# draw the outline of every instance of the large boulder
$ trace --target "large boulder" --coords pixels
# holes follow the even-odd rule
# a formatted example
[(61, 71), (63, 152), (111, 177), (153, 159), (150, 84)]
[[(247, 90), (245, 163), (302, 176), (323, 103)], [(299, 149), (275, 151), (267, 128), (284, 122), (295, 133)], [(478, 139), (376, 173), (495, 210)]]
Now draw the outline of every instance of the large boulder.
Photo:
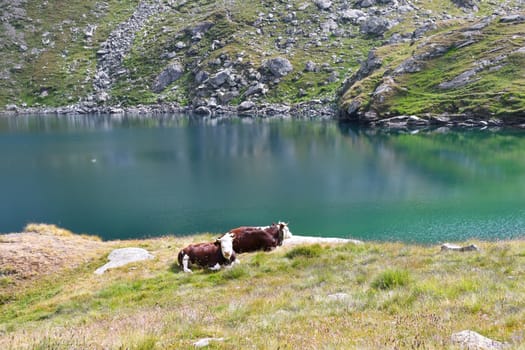
[(209, 78), (209, 83), (213, 86), (211, 87), (217, 88), (221, 86), (227, 82), (231, 82), (235, 80), (230, 69), (225, 69), (216, 73), (216, 74)]
[(380, 36), (384, 34), (391, 26), (389, 20), (382, 17), (372, 16), (374, 17), (369, 17), (361, 23), (360, 29), (361, 33), (376, 36)]
[(346, 9), (341, 13), (340, 18), (341, 20), (349, 22), (356, 24), (365, 21), (367, 17), (366, 13), (360, 10), (356, 9)]
[(153, 84), (152, 89), (153, 92), (158, 93), (162, 92), (166, 87), (172, 83), (177, 80), (183, 75), (184, 71), (182, 66), (178, 63), (173, 63), (164, 69), (156, 78)]
[(330, 8), (332, 6), (332, 2), (329, 0), (314, 0), (314, 2), (319, 9), (322, 10), (326, 10)]
[(263, 68), (267, 70), (274, 76), (278, 78), (285, 76), (293, 71), (293, 67), (289, 60), (281, 57), (271, 59), (267, 60), (263, 63)]

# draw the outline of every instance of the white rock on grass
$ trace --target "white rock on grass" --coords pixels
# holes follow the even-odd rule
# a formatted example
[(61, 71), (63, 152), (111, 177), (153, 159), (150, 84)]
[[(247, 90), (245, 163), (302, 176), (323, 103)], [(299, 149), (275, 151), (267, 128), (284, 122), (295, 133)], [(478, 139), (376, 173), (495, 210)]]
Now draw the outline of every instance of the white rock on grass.
[(350, 295), (349, 294), (340, 292), (341, 293), (336, 293), (327, 295), (328, 300), (335, 301), (344, 301), (349, 299), (350, 297)]
[(473, 244), (466, 246), (461, 247), (461, 246), (456, 245), (448, 243), (444, 243), (441, 247), (441, 251), (457, 251), (461, 252), (470, 251), (479, 251), (479, 248), (474, 244)]
[(211, 341), (224, 341), (224, 338), (203, 338), (193, 343), (194, 346), (199, 348), (209, 346)]
[(146, 260), (155, 258), (147, 250), (140, 248), (129, 247), (131, 248), (122, 248), (113, 250), (108, 256), (109, 262), (97, 269), (94, 273), (100, 275), (104, 273), (107, 269), (113, 268), (120, 267), (133, 262)]
[(457, 344), (463, 349), (474, 350), (499, 350), (504, 349), (507, 347), (504, 343), (490, 339), (470, 330), (465, 330), (460, 332), (452, 334), (451, 339), (452, 343)]
[(358, 240), (341, 238), (329, 237), (319, 237), (303, 236), (293, 235), (292, 237), (284, 240), (283, 245), (309, 244), (313, 244), (317, 243), (322, 244), (330, 244), (335, 243), (342, 244), (347, 243), (362, 244), (363, 242)]

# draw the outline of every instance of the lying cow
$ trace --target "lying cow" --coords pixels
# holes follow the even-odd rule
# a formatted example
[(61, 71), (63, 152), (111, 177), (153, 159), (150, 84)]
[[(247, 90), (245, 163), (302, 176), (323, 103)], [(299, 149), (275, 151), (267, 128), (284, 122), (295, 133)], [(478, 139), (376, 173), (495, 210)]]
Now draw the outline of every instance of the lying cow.
[(230, 265), (238, 263), (232, 246), (233, 244), (233, 234), (227, 233), (214, 242), (191, 244), (180, 251), (178, 255), (178, 262), (184, 272), (192, 273), (189, 267), (190, 264), (195, 264), (215, 270), (219, 270), (224, 265)]
[(231, 230), (228, 232), (234, 235), (233, 246), (234, 251), (238, 253), (251, 252), (259, 250), (270, 251), (281, 245), (284, 239), (291, 238), (292, 235), (286, 223), (280, 222), (276, 224), (274, 222), (271, 226), (261, 227), (243, 226)]

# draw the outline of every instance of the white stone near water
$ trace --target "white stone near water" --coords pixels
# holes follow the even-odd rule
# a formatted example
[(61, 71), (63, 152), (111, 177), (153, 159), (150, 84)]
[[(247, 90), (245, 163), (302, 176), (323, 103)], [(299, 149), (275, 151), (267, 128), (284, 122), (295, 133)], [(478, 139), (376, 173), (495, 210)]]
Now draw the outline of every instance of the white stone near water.
[(459, 346), (464, 349), (473, 350), (499, 350), (507, 348), (504, 343), (490, 339), (470, 330), (465, 330), (457, 333), (454, 333), (451, 337), (451, 341)]
[(460, 246), (448, 243), (444, 243), (441, 247), (441, 251), (457, 251), (461, 252), (470, 251), (479, 251), (479, 248), (474, 244), (473, 244), (466, 246)]
[(131, 247), (129, 248), (122, 248), (113, 250), (108, 256), (109, 262), (97, 269), (94, 273), (100, 275), (104, 273), (107, 269), (113, 268), (120, 267), (133, 262), (146, 260), (155, 258), (154, 256), (144, 249)]
[(323, 244), (341, 244), (347, 243), (362, 244), (363, 242), (358, 240), (352, 239), (341, 238), (331, 237), (322, 237), (300, 236), (294, 235), (290, 238), (288, 238), (283, 241), (283, 245), (311, 244), (316, 244), (314, 243)]

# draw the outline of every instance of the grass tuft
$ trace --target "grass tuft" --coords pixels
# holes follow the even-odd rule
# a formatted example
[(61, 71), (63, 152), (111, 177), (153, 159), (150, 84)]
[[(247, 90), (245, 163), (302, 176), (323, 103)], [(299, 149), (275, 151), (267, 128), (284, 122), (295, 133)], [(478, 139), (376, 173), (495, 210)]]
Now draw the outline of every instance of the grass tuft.
[(411, 279), (409, 272), (405, 270), (395, 269), (390, 269), (381, 273), (373, 280), (371, 285), (373, 289), (387, 290), (394, 289), (394, 288), (408, 285)]
[(315, 244), (313, 245), (305, 245), (294, 248), (287, 252), (285, 256), (290, 259), (294, 259), (298, 257), (302, 257), (307, 258), (309, 259), (314, 258), (321, 256), (323, 249), (320, 244)]

